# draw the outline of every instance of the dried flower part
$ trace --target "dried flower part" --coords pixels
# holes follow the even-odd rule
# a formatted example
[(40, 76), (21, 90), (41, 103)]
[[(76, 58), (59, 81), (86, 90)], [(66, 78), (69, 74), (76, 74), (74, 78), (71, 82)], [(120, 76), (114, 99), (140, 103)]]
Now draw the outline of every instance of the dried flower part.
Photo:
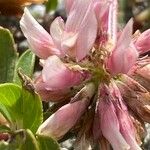
[(9, 134), (7, 133), (0, 133), (0, 141), (4, 141), (2, 140), (7, 141), (9, 138)]
[(93, 144), (93, 140), (91, 135), (91, 131), (93, 123), (94, 110), (93, 108), (95, 107), (89, 107), (88, 109), (82, 117), (80, 121), (76, 126), (76, 131), (78, 131), (77, 137), (75, 143), (74, 148), (79, 150), (84, 149), (82, 150), (86, 149), (90, 150), (93, 148), (91, 148)]
[(83, 135), (82, 136), (79, 140), (77, 140), (74, 146), (74, 150), (91, 150), (92, 148), (91, 147), (91, 143), (89, 139), (88, 140), (85, 134)]
[(110, 144), (106, 139), (106, 138), (102, 136), (99, 141), (99, 144), (100, 150), (111, 150), (111, 148)]
[(37, 4), (42, 3), (48, 0), (0, 0), (0, 10), (1, 14), (8, 15), (18, 15), (23, 13), (22, 6), (24, 6), (32, 4), (32, 3)]
[(141, 67), (138, 67), (132, 75), (133, 78), (144, 87), (150, 92), (150, 64), (149, 63)]
[(90, 100), (94, 93), (95, 87), (92, 83), (87, 84), (82, 90), (84, 89), (86, 97), (83, 98), (73, 103), (70, 103), (63, 106), (57, 111), (48, 118), (39, 128), (37, 132), (39, 134), (50, 136), (51, 136), (58, 139), (63, 136), (73, 127), (83, 114), (86, 110), (89, 104)]
[(125, 75), (122, 75), (121, 80), (121, 82), (117, 82), (117, 85), (119, 88), (123, 97), (123, 98), (127, 104), (131, 109), (132, 110), (144, 121), (150, 123), (150, 93), (143, 87), (137, 82), (129, 77)]
[(131, 77), (141, 85), (149, 92), (150, 92), (150, 80), (143, 77), (139, 74), (137, 73), (135, 73), (135, 74), (131, 76)]
[(100, 125), (100, 119), (98, 110), (96, 110), (93, 123), (93, 130), (92, 128), (93, 134), (93, 139), (96, 141), (100, 139), (101, 139), (102, 135), (102, 133)]
[(130, 110), (129, 113), (130, 111), (130, 117), (132, 121), (135, 128), (136, 140), (139, 145), (143, 144), (142, 143), (142, 138), (143, 140), (146, 135), (146, 132), (145, 125), (143, 121), (144, 120), (142, 120), (137, 116), (133, 113), (134, 112)]
[[(0, 114), (0, 127), (2, 125), (9, 126), (9, 123), (1, 113)], [(0, 141), (4, 140), (7, 141), (9, 137), (9, 134), (7, 133), (2, 133), (1, 131), (0, 136)]]
[(136, 73), (140, 75), (144, 78), (148, 80), (150, 83), (150, 66), (149, 61), (150, 63), (150, 58), (147, 59), (147, 64), (142, 67), (139, 67), (136, 71)]

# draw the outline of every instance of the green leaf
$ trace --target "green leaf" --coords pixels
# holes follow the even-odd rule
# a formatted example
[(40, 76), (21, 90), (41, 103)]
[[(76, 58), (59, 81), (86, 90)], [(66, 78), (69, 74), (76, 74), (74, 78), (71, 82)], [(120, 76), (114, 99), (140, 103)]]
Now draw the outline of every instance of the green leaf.
[(17, 52), (15, 48), (15, 45), (13, 37), (9, 30), (8, 30), (4, 28), (0, 27), (0, 83), (8, 82), (12, 82), (13, 81), (14, 71), (15, 66), (17, 58)]
[(9, 83), (0, 85), (0, 111), (4, 116), (11, 124), (11, 128), (14, 129), (30, 129), (34, 134), (42, 122), (43, 117), (42, 114), (42, 104), (40, 98), (37, 94), (33, 92), (29, 92), (28, 90), (23, 89), (16, 85), (14, 84)]
[(35, 54), (34, 54), (29, 50), (26, 51), (22, 54), (17, 62), (15, 70), (15, 73), (13, 81), (18, 84), (21, 85), (21, 83), (17, 73), (17, 69), (20, 68), (23, 70), (23, 73), (30, 77), (32, 77), (34, 68), (35, 60)]
[(1, 141), (0, 142), (0, 150), (11, 150), (10, 147), (10, 146), (7, 142)]
[(0, 133), (9, 132), (12, 130), (8, 127), (4, 125), (0, 125)]
[(9, 122), (14, 124), (14, 126), (20, 122), (17, 121), (21, 121), (22, 116), (21, 109), (21, 88), (19, 86), (9, 83), (10, 84), (6, 83), (7, 84), (1, 84), (0, 87), (0, 111), (3, 115)]
[(58, 2), (57, 0), (48, 0), (48, 2), (46, 4), (46, 12), (49, 12), (51, 10), (55, 10), (57, 6)]
[(38, 143), (34, 135), (31, 131), (27, 129), (25, 133), (26, 134), (26, 138), (24, 143), (21, 147), (20, 150), (40, 150), (39, 147)]
[(37, 135), (37, 139), (39, 143), (40, 147), (40, 150), (60, 150), (60, 148), (56, 140), (53, 139), (49, 137), (40, 135)]
[(23, 101), (23, 128), (27, 129), (27, 128), (31, 130), (34, 134), (36, 132), (39, 126), (42, 122), (43, 121), (42, 108), (42, 103), (40, 99), (39, 95), (37, 95), (37, 94), (33, 92), (34, 93), (27, 91), (29, 90), (24, 90), (22, 95)]

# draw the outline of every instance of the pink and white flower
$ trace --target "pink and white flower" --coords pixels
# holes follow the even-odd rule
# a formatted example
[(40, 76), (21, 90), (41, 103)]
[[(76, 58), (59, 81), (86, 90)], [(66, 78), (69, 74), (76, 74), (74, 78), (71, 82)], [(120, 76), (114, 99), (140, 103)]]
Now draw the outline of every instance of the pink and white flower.
[[(150, 96), (147, 90), (133, 80), (127, 79), (130, 74), (131, 77), (135, 73), (137, 73), (147, 80), (149, 80), (149, 67), (142, 70), (137, 68), (139, 62), (138, 57), (150, 49), (150, 45), (148, 42), (150, 35), (150, 31), (148, 30), (143, 33), (137, 38), (133, 40), (133, 19), (130, 19), (122, 32), (118, 31), (117, 24), (117, 16), (118, 0), (73, 0), (65, 0), (67, 16), (66, 23), (61, 17), (57, 17), (52, 23), (50, 27), (50, 34), (41, 27), (30, 14), (26, 8), (20, 23), (22, 31), (26, 37), (33, 52), (42, 59), (42, 65), (43, 69), (40, 75), (34, 82), (35, 88), (44, 100), (56, 102), (65, 101), (71, 99), (70, 103), (66, 104), (60, 108), (53, 114), (39, 127), (38, 132), (40, 134), (51, 136), (59, 139), (65, 135), (70, 129), (74, 127), (81, 117), (86, 119), (95, 116), (93, 119), (93, 124), (88, 129), (83, 125), (87, 131), (82, 134), (82, 128), (77, 128), (82, 138), (85, 134), (93, 130), (93, 135), (89, 134), (89, 139), (93, 136), (95, 141), (100, 141), (102, 147), (110, 149), (110, 144), (114, 150), (126, 150), (130, 149), (137, 150), (141, 149), (136, 140), (137, 129), (136, 129), (130, 114), (134, 112), (138, 116), (145, 122), (149, 122), (150, 110)], [(85, 112), (91, 113), (86, 117)], [(145, 92), (141, 91), (143, 88)]]

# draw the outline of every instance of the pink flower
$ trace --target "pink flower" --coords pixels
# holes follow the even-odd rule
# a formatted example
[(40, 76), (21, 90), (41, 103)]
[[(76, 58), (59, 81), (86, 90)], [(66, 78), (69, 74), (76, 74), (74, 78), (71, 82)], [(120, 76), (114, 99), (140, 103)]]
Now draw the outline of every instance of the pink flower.
[(66, 11), (68, 15), (69, 13), (71, 8), (73, 3), (74, 3), (74, 0), (64, 0)]
[[(70, 65), (70, 66), (62, 62), (58, 57), (54, 55), (55, 56), (50, 56), (49, 58), (45, 60), (43, 68), (41, 75), (41, 79), (38, 79), (35, 83), (36, 90), (40, 92), (42, 95), (42, 97), (47, 99), (47, 96), (45, 96), (48, 91), (50, 92), (50, 95), (52, 95), (60, 90), (59, 94), (61, 94), (60, 97), (61, 99), (61, 95), (65, 96), (68, 92), (70, 88), (76, 85), (78, 85), (85, 80), (89, 78), (89, 73), (85, 70), (84, 70), (80, 67), (76, 65)], [(44, 92), (45, 90), (45, 94), (44, 96)]]
[[(140, 63), (147, 63), (149, 59), (145, 59), (141, 62), (138, 61), (139, 54), (146, 52), (149, 47), (147, 42), (149, 38), (149, 30), (140, 35), (135, 41), (132, 34), (133, 19), (129, 20), (122, 32), (118, 32), (117, 23), (117, 16), (118, 0), (65, 0), (65, 4), (67, 16), (68, 16), (66, 22), (60, 17), (58, 17), (52, 22), (49, 35), (32, 17), (26, 9), (22, 19), (21, 20), (21, 27), (31, 47), (36, 54), (43, 59), (41, 62), (43, 69), (40, 74), (36, 79), (34, 83), (36, 91), (40, 94), (43, 100), (51, 101), (55, 102), (64, 101), (65, 105), (60, 108), (45, 121), (39, 128), (37, 133), (53, 137), (60, 140), (68, 131), (74, 127), (78, 133), (76, 149), (81, 148), (86, 149), (91, 146), (91, 137), (97, 142), (101, 143), (100, 148), (103, 149), (109, 149), (111, 145), (114, 150), (141, 150), (136, 140), (140, 141), (138, 135), (142, 131), (137, 131), (142, 125), (143, 121), (149, 122), (150, 118), (149, 95), (148, 91), (139, 84), (127, 76), (135, 73), (141, 76), (147, 81), (149, 80), (149, 67), (145, 67), (142, 69), (137, 67)], [(141, 120), (135, 123), (135, 120), (131, 116), (132, 110)], [(75, 126), (81, 117), (82, 119), (77, 129)], [(93, 129), (93, 134), (91, 135), (91, 129)], [(71, 99), (70, 103), (66, 104), (70, 99)], [(32, 31), (28, 30), (31, 26)], [(122, 74), (119, 76), (115, 75)]]
[(96, 38), (97, 32), (97, 22), (93, 6), (94, 8), (93, 0), (86, 1), (84, 0), (77, 0), (73, 2), (68, 0), (66, 2), (66, 8), (69, 13), (68, 12), (68, 17), (65, 25), (64, 22), (60, 17), (56, 18), (52, 24), (50, 29), (51, 35), (48, 34), (36, 21), (31, 15), (27, 9), (25, 9), (25, 12), (20, 22), (21, 28), (28, 41), (30, 46), (34, 53), (36, 53), (39, 57), (43, 58), (47, 58), (51, 55), (64, 56), (64, 54), (76, 59), (78, 61), (79, 61), (85, 57), (91, 49), (92, 48)]
[(121, 34), (113, 50), (112, 49), (112, 53), (109, 57), (107, 61), (107, 67), (111, 74), (114, 75), (121, 73), (127, 74), (132, 67), (134, 66), (137, 59), (139, 55), (137, 50), (135, 48), (132, 42), (132, 30), (133, 20), (131, 19), (127, 24)]
[(128, 113), (122, 109), (118, 107), (116, 107), (117, 111), (117, 114), (120, 125), (120, 131), (128, 144), (129, 144), (132, 150), (141, 150), (141, 149), (138, 144), (137, 145), (136, 138), (135, 129), (131, 120), (131, 118), (130, 118)]
[(93, 137), (95, 141), (99, 140), (102, 136), (102, 133), (100, 124), (100, 120), (99, 111), (97, 107), (96, 106), (95, 114), (93, 122), (93, 128), (92, 129), (93, 133)]
[(150, 50), (150, 42), (149, 44), (150, 38), (150, 29), (147, 30), (141, 34), (135, 42), (136, 43), (134, 43), (136, 48), (140, 53), (144, 53)]
[(42, 100), (47, 101), (57, 102), (62, 101), (69, 99), (72, 95), (72, 91), (73, 90), (69, 89), (56, 90), (54, 91), (46, 90), (44, 85), (46, 84), (43, 82), (42, 75), (38, 76), (40, 77), (37, 77), (35, 81), (34, 80), (35, 89), (42, 98)]
[(26, 37), (31, 48), (34, 53), (41, 58), (45, 59), (49, 57), (50, 55), (54, 55), (61, 56), (62, 54), (62, 52), (56, 48), (53, 41), (51, 37), (45, 29), (32, 17), (27, 8), (24, 9), (24, 14), (21, 19), (20, 22), (20, 26), (25, 36)]
[(117, 117), (116, 110), (112, 102), (112, 100), (110, 96), (109, 89), (105, 84), (101, 89), (100, 94), (101, 94), (101, 98), (99, 99), (98, 110), (99, 108), (100, 124), (103, 136), (108, 140), (113, 148), (113, 149), (118, 150), (124, 149), (129, 150), (130, 148), (130, 147), (125, 140), (120, 132), (120, 128), (119, 121)]
[(69, 8), (69, 12), (67, 20), (65, 25), (63, 25), (63, 22), (61, 18), (60, 17), (55, 19), (51, 26), (51, 29), (50, 29), (52, 37), (55, 43), (61, 49), (68, 55), (71, 57), (76, 58), (77, 61), (79, 61), (85, 57), (91, 49), (95, 41), (97, 33), (97, 24), (96, 17), (95, 15), (93, 5), (94, 7), (93, 0), (87, 0), (89, 1), (81, 0), (76, 0), (71, 4), (70, 5), (71, 1), (66, 1), (67, 3), (67, 12)]
[(100, 39), (99, 38), (99, 43), (101, 43), (101, 42), (106, 44), (106, 43), (110, 38), (115, 44), (116, 40), (116, 31), (117, 33), (116, 28), (117, 18), (116, 16), (118, 3), (117, 0), (102, 0), (104, 1), (95, 0), (94, 8), (96, 15), (96, 16), (98, 23), (98, 29), (99, 27), (98, 35)]
[[(77, 101), (67, 104), (62, 107), (48, 118), (39, 128), (37, 132), (39, 134), (48, 135), (46, 136), (51, 136), (58, 139), (68, 132), (76, 123), (86, 110), (87, 106), (88, 107), (90, 100), (93, 95), (95, 91), (95, 87), (94, 84), (90, 83), (84, 87), (78, 94), (78, 97)], [(82, 95), (85, 95), (83, 98)]]
[(107, 32), (108, 28), (108, 23), (109, 9), (110, 3), (106, 0), (101, 1), (97, 0), (95, 0), (94, 8), (96, 16), (98, 23), (98, 25), (99, 29), (103, 31), (103, 32)]
[(116, 109), (116, 113), (119, 123), (120, 127), (120, 131), (126, 141), (130, 146), (131, 149), (134, 150), (141, 150), (141, 149), (137, 143), (136, 140), (136, 134), (134, 126), (132, 121), (129, 115), (127, 108), (124, 103), (120, 92), (118, 88), (115, 83), (116, 82), (112, 82), (110, 85), (111, 90), (113, 99), (113, 103), (114, 103)]

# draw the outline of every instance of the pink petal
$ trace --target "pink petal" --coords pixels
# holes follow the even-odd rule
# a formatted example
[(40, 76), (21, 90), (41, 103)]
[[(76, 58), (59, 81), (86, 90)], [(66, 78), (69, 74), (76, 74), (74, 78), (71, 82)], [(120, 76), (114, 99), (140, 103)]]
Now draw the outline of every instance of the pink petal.
[(133, 25), (133, 19), (130, 19), (123, 30), (117, 42), (116, 50), (117, 49), (119, 51), (118, 49), (120, 49), (120, 51), (123, 49), (127, 49), (129, 46), (132, 40)]
[(75, 1), (73, 0), (64, 0), (65, 6), (65, 8), (68, 15), (70, 11), (73, 3)]
[(65, 64), (56, 56), (50, 56), (45, 62), (42, 72), (42, 75), (43, 81), (45, 84), (45, 89), (50, 90), (58, 90), (72, 87), (73, 86), (78, 85), (84, 80), (88, 77), (88, 73), (86, 72), (79, 68), (81, 67), (73, 66), (69, 68), (66, 64)]
[(93, 127), (93, 136), (94, 140), (99, 140), (102, 136), (102, 134), (100, 124), (100, 118), (98, 110), (96, 110), (94, 118)]
[(136, 140), (136, 135), (134, 126), (132, 121), (130, 117), (129, 118), (129, 114), (126, 106), (123, 101), (121, 94), (118, 88), (115, 83), (116, 82), (112, 82), (110, 85), (111, 93), (116, 110), (116, 114), (119, 121), (120, 131), (126, 141), (130, 146), (132, 150), (141, 150), (141, 149), (137, 143)]
[(95, 87), (93, 87), (95, 86), (91, 83), (87, 85), (81, 90), (85, 92), (84, 93), (85, 97), (82, 97), (83, 92), (80, 97), (82, 99), (78, 99), (76, 102), (67, 104), (62, 107), (56, 112), (52, 115), (39, 127), (38, 132), (40, 134), (41, 134), (54, 137), (56, 138), (60, 138), (61, 137), (65, 134), (73, 127), (83, 114), (86, 110), (86, 109), (89, 104), (91, 97), (93, 96)]
[(35, 89), (37, 93), (41, 96), (43, 101), (59, 102), (62, 101), (66, 100), (70, 98), (71, 98), (72, 94), (72, 93), (71, 89), (64, 89), (60, 90), (52, 91), (46, 89), (46, 84), (47, 83), (43, 82), (42, 75), (39, 76), (39, 78), (38, 76), (34, 82)]
[(65, 134), (73, 127), (85, 110), (87, 106), (88, 105), (84, 102), (86, 101), (77, 101), (77, 102), (70, 104), (65, 105), (58, 110), (57, 112), (52, 115), (39, 127), (38, 132), (40, 134), (41, 134), (54, 137), (55, 138), (59, 138)]
[(117, 115), (119, 120), (120, 126), (120, 131), (128, 144), (129, 144), (132, 150), (142, 150), (139, 146), (136, 141), (135, 129), (131, 120), (129, 117), (129, 114), (121, 109), (122, 108), (117, 107)]
[(107, 66), (110, 72), (114, 75), (120, 73), (128, 73), (128, 71), (132, 68), (136, 61), (139, 55), (133, 44), (131, 43), (132, 37), (132, 26), (133, 22), (134, 21), (130, 20), (124, 29), (118, 41), (116, 46), (112, 52), (111, 56), (109, 57), (107, 62)]
[(135, 43), (135, 46), (140, 53), (144, 53), (149, 51), (150, 49), (150, 41), (149, 43), (150, 39), (150, 29), (148, 30), (147, 30), (141, 34)]
[(96, 15), (96, 17), (98, 22), (99, 32), (98, 30), (99, 43), (97, 44), (105, 44), (108, 40), (109, 38), (114, 45), (116, 42), (116, 38), (117, 22), (117, 8), (118, 4), (116, 0), (102, 0), (104, 1), (95, 0), (94, 8)]
[(78, 61), (84, 58), (90, 50), (92, 47), (95, 41), (97, 32), (97, 23), (95, 15), (93, 8), (93, 1), (91, 0), (86, 1), (84, 0), (76, 0), (71, 8), (66, 24), (65, 31), (72, 34), (73, 35), (78, 35), (76, 43), (73, 48), (69, 49), (70, 50), (64, 48), (66, 47), (62, 44), (62, 46), (69, 56), (70, 55), (71, 57), (75, 57)]
[(102, 28), (102, 31), (105, 32), (106, 31), (107, 33), (108, 26), (108, 22), (109, 8), (110, 2), (109, 2), (106, 0), (101, 1), (97, 0), (95, 0), (94, 7), (94, 9), (96, 16), (98, 22), (99, 28)]
[(64, 32), (64, 34), (61, 45), (62, 47), (62, 49), (69, 50), (73, 48), (77, 41), (78, 35), (77, 33), (68, 32)]
[(110, 3), (109, 10), (108, 25), (108, 35), (110, 39), (111, 39), (114, 44), (116, 43), (117, 35), (117, 16), (118, 2), (117, 0), (112, 0)]
[(107, 86), (103, 86), (101, 90), (101, 99), (100, 99), (98, 107), (99, 111), (101, 127), (102, 133), (107, 140), (109, 141), (113, 148), (113, 149), (118, 150), (124, 149), (129, 150), (130, 148), (130, 147), (126, 142), (120, 132), (120, 128), (118, 119), (117, 117), (115, 108), (110, 97), (109, 96), (109, 90)]
[(62, 37), (64, 30), (65, 27), (63, 19), (61, 17), (57, 17), (52, 23), (50, 28), (50, 32), (54, 42), (57, 46), (60, 50), (61, 48), (61, 43)]
[(51, 55), (56, 55), (60, 56), (61, 54), (61, 53), (55, 46), (53, 42), (51, 37), (43, 27), (33, 18), (28, 10), (28, 9), (25, 8), (24, 11), (24, 13), (22, 17), (20, 22), (20, 26), (24, 34), (27, 39), (30, 46), (34, 53), (41, 58), (45, 58), (44, 59), (50, 56)]

